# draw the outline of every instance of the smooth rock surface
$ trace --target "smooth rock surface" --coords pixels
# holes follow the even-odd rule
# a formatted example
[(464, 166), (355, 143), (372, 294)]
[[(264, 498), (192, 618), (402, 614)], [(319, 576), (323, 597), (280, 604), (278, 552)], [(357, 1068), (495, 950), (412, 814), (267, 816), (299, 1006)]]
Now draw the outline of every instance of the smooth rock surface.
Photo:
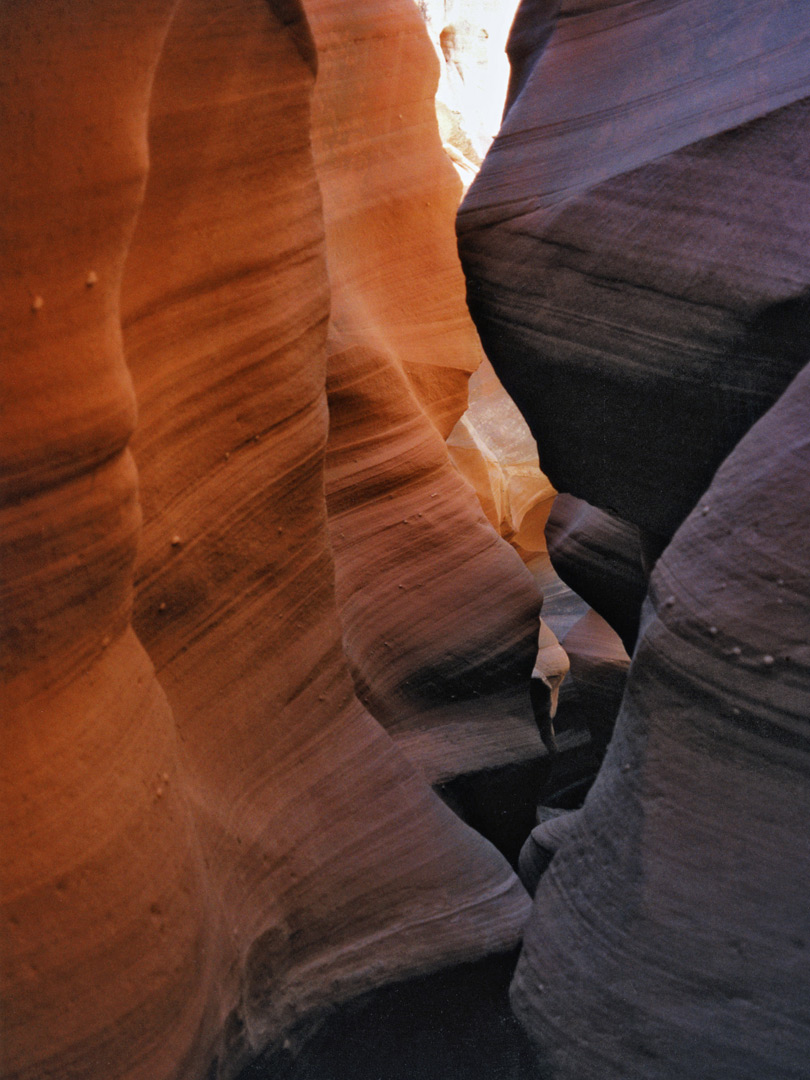
[[(325, 493), (327, 335), (330, 303), (340, 293), (341, 250), (333, 248), (311, 144), (315, 45), (300, 5), (259, 0), (54, 4), (40, 0), (2, 10), (3, 102), (13, 164), (2, 179), (4, 335), (16, 362), (3, 371), (13, 409), (2, 456), (8, 491), (3, 568), (8, 649), (3, 728), (3, 1075), (16, 1079), (178, 1080), (233, 1076), (254, 1057), (311, 1028), (328, 1010), (393, 983), (506, 952), (517, 944), (529, 900), (503, 857), (447, 809), (356, 697), (342, 648)], [(433, 341), (419, 339), (407, 277), (396, 322), (396, 261), (375, 269), (389, 286), (359, 296), (370, 308), (385, 294), (380, 323), (406, 355), (401, 370), (431, 438), (454, 424), (477, 353), (450, 258), (437, 260), (430, 219), (411, 255), (411, 278), (424, 284), (417, 308)], [(385, 82), (393, 101), (409, 87), (431, 47), (412, 31), (419, 15), (404, 1), (366, 5), (328, 31), (330, 48), (362, 26), (369, 42), (387, 36), (398, 78)], [(490, 588), (507, 587), (500, 615), (517, 641), (538, 593), (508, 570)], [(503, 550), (482, 517), (475, 517), (483, 549)], [(428, 159), (424, 164), (426, 189), (450, 167)], [(335, 127), (334, 142), (350, 146), (358, 131)], [(362, 193), (364, 152), (359, 150), (352, 182)], [(389, 110), (386, 123), (407, 131), (407, 123)], [(452, 250), (452, 214), (441, 241)]]
[(619, 634), (626, 649), (631, 653), (636, 642), (642, 604), (646, 594), (647, 580), (642, 563), (639, 529), (632, 524), (598, 509), (571, 495), (563, 494), (555, 499), (546, 524), (546, 535), (551, 562), (560, 578), (592, 607)]
[(118, 301), (126, 250), (142, 200), (147, 170), (147, 116), (152, 79), (174, 5), (158, 0), (143, 2), (134, 21), (129, 4), (109, 3), (101, 20), (96, 3), (5, 5), (0, 13), (0, 71), (5, 164), (0, 178), (2, 374), (2, 583), (3, 693), (0, 768), (0, 898), (2, 985), (0, 1072), (11, 1079), (200, 1076), (215, 1033), (210, 986), (218, 926), (191, 820), (172, 716), (150, 660), (129, 627), (133, 569), (140, 523), (137, 476), (128, 444), (135, 418), (135, 402), (122, 348)]
[(546, 552), (546, 526), (556, 493), (540, 470), (536, 444), (523, 417), (498, 380), (486, 357), (470, 379), (468, 408), (448, 437), (447, 444), (452, 461), (473, 487), (490, 524), (526, 558), (531, 559), (536, 552)]
[(561, 702), (581, 713), (590, 733), (595, 754), (601, 759), (610, 739), (624, 690), (630, 659), (619, 637), (606, 621), (592, 608), (568, 632), (561, 641), (561, 646), (569, 657), (571, 678), (569, 682), (570, 692), (568, 697), (562, 691)]
[(734, 451), (656, 566), (619, 721), (600, 775), (538, 887), (513, 990), (513, 1002), (551, 1076), (564, 1080), (697, 1076), (723, 1080), (798, 1079), (805, 1076), (810, 1032), (807, 887), (810, 860), (805, 828), (810, 805), (810, 651), (807, 637), (810, 567), (805, 537), (810, 524), (806, 494), (810, 480), (810, 369), (806, 369)]
[(541, 466), (557, 490), (571, 493), (662, 538), (660, 549), (694, 505), (724, 457), (803, 365), (808, 283), (808, 118), (810, 83), (810, 12), (802, 2), (737, 4), (727, 0), (624, 3), (525, 0), (516, 17), (509, 48), (514, 70), (509, 104), (501, 130), (459, 212), (458, 231), (470, 307), (495, 370), (527, 418), (540, 446)]
[(313, 150), (322, 192), (331, 294), (331, 318), (327, 344), (327, 384), (330, 418), (325, 477), (344, 648), (360, 698), (432, 781), (540, 753), (527, 691), (542, 596), (516, 553), (491, 530), (469, 486), (457, 475), (443, 441), (465, 407), (467, 378), (482, 353), (465, 304), (452, 223), (461, 187), (441, 148), (435, 116), (436, 61), (415, 4), (367, 2), (353, 5), (322, 1), (307, 6), (318, 53), (319, 73), (313, 104)]
[(810, 401), (808, 358), (808, 101), (810, 97), (810, 12), (801, 2), (736, 4), (725, 0), (625, 3), (524, 0), (509, 45), (512, 75), (506, 120), (457, 218), (471, 310), (494, 368), (528, 421), (539, 444), (541, 466), (565, 498), (551, 524), (550, 547), (582, 582), (583, 592), (632, 645), (641, 577), (655, 567), (623, 703), (606, 759), (582, 810), (540, 829), (523, 853), (528, 883), (540, 882), (512, 992), (516, 1011), (534, 1041), (541, 1073), (557, 1080), (671, 1080), (675, 1077), (796, 1080), (805, 1075), (810, 1038), (806, 819), (810, 794), (807, 553)]

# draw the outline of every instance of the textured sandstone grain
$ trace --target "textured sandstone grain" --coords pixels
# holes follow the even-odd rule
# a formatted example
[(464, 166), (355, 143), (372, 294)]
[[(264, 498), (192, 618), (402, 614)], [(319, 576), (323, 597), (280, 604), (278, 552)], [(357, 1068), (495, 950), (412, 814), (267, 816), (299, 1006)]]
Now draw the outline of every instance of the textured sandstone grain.
[(639, 529), (634, 525), (570, 495), (559, 495), (554, 502), (546, 527), (549, 553), (553, 566), (562, 579), (618, 632), (628, 652), (632, 652), (637, 637), (641, 606), (646, 592), (647, 582), (642, 563)]
[(503, 127), (459, 213), (460, 250), (468, 279), (468, 298), (485, 347), (501, 380), (525, 414), (541, 448), (541, 465), (558, 491), (570, 492), (666, 539), (672, 535), (731, 448), (802, 366), (808, 283), (808, 189), (807, 96), (810, 85), (810, 15), (802, 2), (747, 4), (744, 13), (730, 1), (585, 5), (528, 0), (519, 9), (510, 43), (514, 79)]
[(512, 79), (505, 123), (459, 213), (458, 226), (470, 306), (495, 369), (528, 420), (539, 445), (541, 466), (564, 497), (551, 519), (550, 549), (564, 573), (633, 644), (643, 574), (658, 559), (619, 719), (604, 765), (582, 811), (541, 826), (524, 855), (532, 885), (552, 849), (557, 852), (540, 881), (513, 989), (513, 1004), (554, 1080), (803, 1077), (810, 1040), (806, 911), (808, 776), (807, 524), (809, 390), (806, 347), (808, 318), (808, 102), (810, 98), (810, 14), (803, 3), (639, 2), (524, 0), (510, 36)]
[(541, 596), (517, 555), (489, 527), (470, 488), (456, 473), (443, 441), (465, 407), (467, 376), (482, 356), (466, 307), (452, 224), (460, 187), (437, 134), (433, 101), (438, 67), (415, 5), (366, 2), (351, 6), (320, 1), (307, 6), (319, 58), (312, 127), (315, 163), (322, 190), (332, 307), (327, 349), (330, 424), (325, 477), (344, 646), (361, 699), (433, 780), (537, 754), (541, 749), (530, 713), (527, 689)]
[(2, 1073), (17, 1080), (100, 1074), (150, 1078), (181, 1065), (191, 1076), (203, 1068), (213, 1035), (209, 1002), (213, 921), (184, 791), (171, 713), (143, 649), (129, 628), (133, 567), (140, 520), (136, 474), (127, 446), (136, 408), (121, 346), (118, 299), (123, 262), (144, 191), (148, 94), (173, 5), (144, 2), (135, 21), (127, 4), (110, 3), (101, 21), (94, 3), (69, 5), (5, 6), (1, 18), (5, 166), (0, 184), (2, 207), (2, 349), (14, 361), (3, 365), (2, 469), (5, 481), (2, 552), (4, 671), (0, 876), (3, 929)]
[(481, 360), (481, 348), (463, 301), (463, 278), (457, 259), (453, 219), (461, 187), (440, 145), (433, 102), (439, 67), (415, 4), (401, 0), (364, 0), (348, 6), (335, 0), (310, 0), (305, 9), (318, 47), (319, 74), (313, 103), (312, 138), (316, 167), (323, 194), (333, 315), (330, 330), (330, 356), (358, 344), (398, 361), (416, 395), (442, 435), (447, 435), (466, 406), (467, 379)]
[(810, 655), (807, 642), (810, 565), (804, 537), (808, 527), (810, 368), (806, 370), (736, 448), (656, 566), (619, 722), (602, 771), (581, 812), (568, 824), (552, 864), (540, 882), (513, 990), (514, 1005), (555, 1077), (580, 1080), (637, 1077), (792, 1078), (805, 1076), (810, 1031), (806, 882), (810, 866), (806, 836), (810, 786), (808, 723), (810, 712)]
[[(392, 355), (425, 445), (451, 476), (439, 433), (453, 426), (477, 353), (452, 259), (451, 187), (440, 149), (422, 163), (394, 103), (407, 86), (428, 87), (418, 74), (430, 47), (413, 29), (409, 3), (367, 5), (332, 25), (322, 50), (348, 54), (350, 40), (392, 39), (402, 78), (373, 84), (392, 95), (385, 117), (410, 155), (387, 154), (370, 189), (362, 128), (334, 127), (348, 206), (367, 205), (380, 289), (356, 289), (366, 258), (350, 228), (342, 242), (330, 229), (311, 152), (314, 42), (298, 5), (194, 0), (173, 4), (77, 3), (68, 10), (40, 1), (3, 10), (4, 98), (12, 139), (11, 167), (4, 173), (4, 335), (18, 361), (4, 372), (15, 407), (2, 449), (10, 499), (5, 513), (4, 608), (9, 614), (3, 769), (3, 914), (10, 944), (4, 951), (4, 1076), (199, 1079), (217, 1055), (222, 1078), (328, 1009), (377, 987), (513, 948), (526, 917), (527, 897), (503, 858), (448, 811), (356, 698), (342, 647), (325, 498), (327, 329), (333, 293), (336, 334), (342, 311)], [(511, 613), (501, 615), (520, 651), (521, 627), (538, 600), (482, 520), (475, 520), (484, 562)], [(386, 222), (429, 199), (436, 184), (437, 211), (406, 218), (414, 239), (405, 258), (387, 245)], [(413, 182), (391, 208), (381, 196), (384, 169), (406, 160)], [(136, 399), (140, 422), (129, 454)]]
[(470, 381), (468, 408), (446, 441), (454, 464), (474, 488), (488, 520), (502, 536), (524, 553), (546, 552), (545, 526), (555, 497), (554, 490), (539, 468), (537, 446), (523, 417), (498, 380), (488, 360), (484, 359)]
[[(124, 301), (127, 342), (142, 415), (135, 450), (141, 470), (145, 517), (135, 618), (172, 703), (185, 752), (211, 886), (225, 910), (242, 979), (238, 1004), (231, 979), (222, 997), (234, 1007), (227, 1029), (226, 1072), (314, 1012), (391, 981), (506, 947), (516, 938), (524, 908), (524, 897), (503, 861), (443, 808), (355, 698), (342, 652), (325, 504), (323, 463), (328, 427), (339, 428), (342, 414), (326, 412), (327, 316), (346, 334), (353, 303), (360, 310), (359, 341), (390, 335), (390, 348), (416, 371), (438, 421), (461, 393), (474, 337), (461, 302), (458, 271), (448, 254), (452, 214), (445, 205), (445, 259), (437, 263), (433, 245), (412, 244), (399, 252), (400, 283), (390, 280), (393, 255), (385, 205), (390, 187), (375, 198), (371, 178), (400, 146), (378, 163), (354, 112), (311, 110), (313, 43), (302, 24), (286, 28), (258, 1), (211, 20), (212, 5), (190, 3), (180, 9), (162, 59), (152, 105), (150, 185), (130, 258)], [(319, 49), (321, 98), (346, 71), (330, 59), (330, 48), (342, 56), (353, 38), (395, 53), (400, 36), (409, 41), (410, 79), (425, 59), (424, 42), (409, 29), (405, 5), (367, 5), (348, 27), (314, 5), (308, 12)], [(434, 365), (435, 342), (421, 341), (407, 291), (434, 273), (432, 301), (442, 316), (424, 324), (446, 347)], [(330, 182), (356, 215), (366, 198), (368, 233), (330, 223)], [(439, 167), (413, 193), (404, 184), (397, 211), (407, 209), (415, 231)], [(359, 89), (373, 58), (357, 48), (356, 78), (331, 92), (339, 104)], [(336, 161), (330, 172), (309, 149), (328, 134)], [(391, 80), (383, 127), (400, 127)], [(425, 438), (442, 441), (420, 408), (414, 408)], [(423, 133), (407, 160), (417, 156), (435, 135), (423, 118)], [(164, 269), (159, 280), (149, 273), (158, 260)], [(392, 418), (380, 413), (374, 431)]]

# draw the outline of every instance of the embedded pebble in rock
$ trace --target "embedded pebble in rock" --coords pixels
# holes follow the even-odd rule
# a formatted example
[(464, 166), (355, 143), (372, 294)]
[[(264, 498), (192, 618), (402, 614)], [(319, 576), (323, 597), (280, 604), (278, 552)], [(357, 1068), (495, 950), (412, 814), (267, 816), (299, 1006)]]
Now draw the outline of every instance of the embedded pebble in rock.
[[(566, 500), (550, 521), (551, 556), (632, 649), (646, 575), (652, 583), (617, 724), (600, 775), (540, 879), (513, 990), (514, 1007), (535, 1044), (542, 1072), (557, 1080), (669, 1080), (677, 1075), (742, 1080), (804, 1077), (810, 1036), (810, 972), (805, 957), (808, 850), (803, 840), (809, 803), (810, 656), (807, 645), (808, 517), (810, 378), (808, 371), (810, 145), (804, 135), (810, 113), (810, 10), (800, 0), (742, 5), (726, 0), (676, 0), (670, 4), (523, 0), (510, 35), (511, 82), (504, 124), (458, 213), (457, 228), (470, 308), (493, 366), (537, 438), (541, 467)], [(528, 850), (534, 881), (545, 856)]]
[[(174, 4), (157, 0), (139, 3), (137, 19), (115, 4), (100, 18), (98, 4), (77, 0), (69, 5), (4, 5), (0, 13), (4, 162), (0, 183), (3, 241), (0, 245), (0, 319), (3, 353), (15, 361), (2, 364), (2, 534), (3, 742), (0, 757), (0, 916), (2, 920), (2, 1074), (15, 1080), (74, 1077), (149, 1077), (200, 1076), (206, 1068), (217, 1022), (211, 980), (218, 961), (218, 921), (194, 832), (171, 712), (148, 657), (129, 626), (133, 568), (140, 522), (137, 474), (127, 445), (135, 419), (135, 401), (121, 346), (118, 306), (121, 271), (146, 182), (146, 124), (151, 81)], [(87, 265), (95, 266), (98, 280), (91, 291), (84, 284)], [(33, 281), (41, 292), (32, 302), (27, 288)]]
[[(524, 900), (504, 861), (442, 806), (353, 695), (335, 607), (334, 573), (323, 490), (327, 426), (340, 427), (340, 411), (327, 415), (328, 311), (344, 332), (353, 294), (343, 285), (362, 246), (357, 235), (333, 239), (328, 192), (334, 182), (309, 149), (323, 120), (313, 92), (313, 66), (320, 35), (320, 94), (350, 95), (354, 86), (328, 54), (354, 36), (396, 56), (408, 45), (410, 6), (367, 4), (325, 30), (319, 22), (334, 14), (327, 5), (308, 5), (311, 33), (302, 21), (285, 26), (257, 0), (226, 17), (201, 0), (179, 9), (158, 72), (152, 103), (150, 185), (133, 244), (124, 291), (126, 339), (142, 414), (135, 450), (141, 467), (145, 518), (135, 622), (153, 655), (183, 739), (212, 889), (225, 909), (241, 964), (241, 993), (230, 975), (220, 989), (232, 1009), (221, 1052), (230, 1069), (283, 1038), (292, 1023), (393, 981), (508, 947), (515, 939)], [(463, 370), (423, 363), (411, 328), (409, 353), (424, 388), (435, 369), (434, 409), (438, 422), (463, 389)], [(383, 314), (364, 333), (389, 332), (395, 344), (406, 328), (387, 324), (391, 286), (358, 290), (356, 304), (369, 320), (375, 305)], [(166, 563), (158, 539), (175, 525), (194, 539)], [(331, 129), (336, 146), (358, 147), (349, 117), (338, 114)], [(463, 342), (472, 338), (459, 297), (448, 304)], [(171, 618), (150, 619), (154, 595), (166, 597)], [(414, 40), (409, 71), (418, 73), (421, 42)], [(372, 58), (355, 49), (359, 79)], [(421, 410), (414, 411), (432, 438), (442, 441)], [(161, 280), (148, 271), (166, 249)], [(396, 564), (386, 563), (386, 579), (394, 590)], [(364, 258), (369, 266), (375, 230), (370, 229)], [(259, 142), (242, 138), (247, 130), (267, 133)], [(411, 254), (414, 279), (424, 251)], [(391, 256), (381, 233), (381, 259)], [(370, 218), (379, 204), (369, 195)]]

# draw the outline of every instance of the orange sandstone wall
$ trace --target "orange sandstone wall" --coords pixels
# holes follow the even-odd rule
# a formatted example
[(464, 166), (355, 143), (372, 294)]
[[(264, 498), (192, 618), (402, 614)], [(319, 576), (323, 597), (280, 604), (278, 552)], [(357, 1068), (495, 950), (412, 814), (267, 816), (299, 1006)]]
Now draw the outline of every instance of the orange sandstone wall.
[(101, 20), (97, 4), (79, 1), (67, 7), (49, 4), (5, 5), (0, 20), (3, 126), (6, 163), (0, 180), (3, 367), (3, 677), (0, 833), (3, 1002), (1, 1074), (13, 1078), (196, 1075), (202, 1070), (213, 1030), (205, 1009), (211, 986), (212, 919), (178, 761), (174, 721), (149, 659), (129, 627), (133, 570), (140, 520), (136, 473), (128, 444), (135, 418), (135, 400), (123, 353), (118, 306), (121, 275), (147, 173), (147, 121), (151, 82), (173, 6), (164, 0), (146, 0), (133, 20), (129, 4), (109, 3)]
[(461, 186), (440, 144), (433, 104), (439, 66), (416, 5), (368, 0), (351, 6), (326, 0), (310, 0), (306, 6), (318, 50), (319, 68), (313, 107), (313, 151), (323, 194), (332, 312), (327, 345), (330, 422), (326, 484), (345, 648), (361, 698), (432, 780), (538, 752), (539, 742), (525, 690), (535, 654), (540, 595), (517, 555), (490, 529), (474, 497), (451, 463), (443, 440), (465, 408), (467, 376), (482, 356), (465, 304), (452, 222)]
[[(217, 1075), (230, 1077), (263, 1047), (280, 1045), (323, 1009), (398, 979), (513, 947), (526, 914), (527, 898), (503, 858), (438, 802), (423, 778), (355, 697), (338, 622), (324, 474), (331, 401), (339, 403), (343, 341), (373, 385), (385, 387), (373, 433), (362, 394), (333, 409), (329, 475), (330, 502), (340, 496), (335, 463), (358, 432), (420, 459), (393, 470), (374, 454), (348, 485), (368, 507), (367, 556), (389, 525), (375, 509), (372, 474), (413, 513), (426, 513), (434, 486), (416, 483), (426, 468), (440, 483), (443, 519), (420, 549), (457, 576), (424, 601), (405, 672), (427, 664), (462, 681), (506, 632), (496, 667), (517, 683), (540, 597), (475, 509), (474, 496), (450, 471), (441, 437), (457, 418), (478, 348), (463, 309), (451, 235), (452, 177), (427, 126), (431, 57), (406, 1), (342, 11), (308, 7), (315, 39), (299, 5), (262, 2), (77, 3), (68, 11), (41, 0), (3, 12), (4, 88), (13, 166), (4, 175), (4, 334), (17, 362), (4, 373), (15, 408), (4, 435), (7, 676), (3, 761), (2, 916), (9, 945), (4, 954), (4, 1076), (198, 1078), (215, 1056)], [(386, 93), (419, 92), (420, 138), (412, 140), (408, 100), (368, 147), (329, 59), (348, 52), (368, 64), (363, 38), (394, 41)], [(466, 636), (435, 624), (432, 654), (426, 612), (449, 596), (461, 611), (466, 538), (472, 538), (476, 590), (491, 597), (478, 608), (470, 655), (446, 660)], [(367, 197), (368, 235), (329, 212)], [(336, 546), (345, 627), (352, 568), (347, 550)], [(381, 200), (382, 178), (402, 168), (401, 202)], [(355, 138), (359, 150), (327, 168), (324, 146), (349, 147)], [(389, 695), (398, 716), (406, 693), (394, 678)], [(323, 68), (313, 118), (315, 43)], [(411, 434), (382, 436), (379, 427), (401, 423)], [(389, 632), (384, 618), (359, 644)], [(366, 89), (369, 116), (382, 85)], [(383, 679), (373, 656), (366, 675)]]

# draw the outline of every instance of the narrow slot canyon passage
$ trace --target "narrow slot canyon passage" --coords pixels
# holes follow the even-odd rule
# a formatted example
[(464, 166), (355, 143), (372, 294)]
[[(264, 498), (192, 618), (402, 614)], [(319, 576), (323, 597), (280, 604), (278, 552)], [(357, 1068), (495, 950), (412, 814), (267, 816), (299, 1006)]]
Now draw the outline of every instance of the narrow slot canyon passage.
[(810, 810), (810, 217), (810, 10), (802, 0), (163, 0), (26, 0), (0, 6), (0, 194), (2, 719), (0, 807), (0, 1077), (19, 1080), (806, 1080), (810, 1044), (809, 814)]

